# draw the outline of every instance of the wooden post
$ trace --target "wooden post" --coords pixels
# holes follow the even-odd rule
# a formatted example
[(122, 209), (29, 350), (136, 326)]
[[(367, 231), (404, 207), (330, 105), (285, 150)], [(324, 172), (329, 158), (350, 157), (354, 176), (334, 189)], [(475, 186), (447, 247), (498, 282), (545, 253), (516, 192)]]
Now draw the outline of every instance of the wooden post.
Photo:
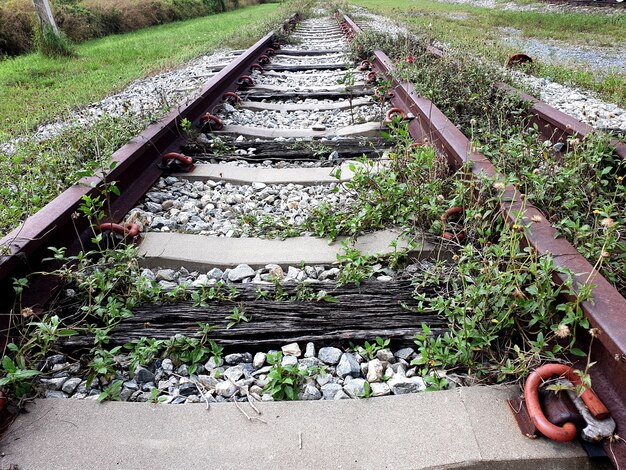
[(32, 0), (38, 16), (41, 26), (42, 33), (49, 29), (57, 36), (59, 36), (59, 32), (50, 7), (48, 0)]

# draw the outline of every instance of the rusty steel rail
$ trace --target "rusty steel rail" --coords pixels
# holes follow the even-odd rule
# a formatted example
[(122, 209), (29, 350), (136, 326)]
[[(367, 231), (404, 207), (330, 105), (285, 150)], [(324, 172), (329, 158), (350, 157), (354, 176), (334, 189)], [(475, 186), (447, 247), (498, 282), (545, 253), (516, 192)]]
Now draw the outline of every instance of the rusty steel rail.
[[(540, 131), (545, 138), (550, 140), (554, 143), (560, 142), (567, 145), (567, 139), (572, 138), (583, 138), (587, 135), (594, 133), (595, 129), (591, 126), (578, 120), (571, 116), (558, 110), (544, 102), (528, 94), (524, 93), (509, 85), (502, 83), (495, 83), (496, 87), (509, 95), (518, 97), (531, 105), (529, 111), (532, 123), (536, 123)], [(611, 138), (611, 144), (615, 149), (615, 153), (622, 159), (626, 160), (626, 143)]]
[[(42, 267), (42, 259), (50, 255), (48, 246), (67, 247), (67, 254), (76, 254), (94, 235), (87, 218), (73, 216), (77, 211), (84, 196), (97, 196), (105, 182), (115, 181), (121, 192), (121, 197), (112, 197), (109, 222), (118, 222), (131, 210), (163, 173), (157, 165), (162, 155), (169, 152), (178, 152), (185, 139), (179, 125), (184, 118), (196, 123), (204, 113), (209, 112), (222, 101), (223, 94), (238, 89), (237, 80), (249, 72), (251, 67), (268, 49), (277, 47), (274, 34), (270, 32), (213, 77), (202, 87), (199, 97), (192, 102), (174, 109), (114, 153), (111, 159), (118, 165), (104, 176), (83, 178), (29, 218), (20, 226), (0, 240), (0, 245), (10, 253), (0, 256), (0, 303), (2, 339), (6, 340), (10, 326), (10, 312), (13, 306), (14, 298), (11, 279), (23, 276), (36, 271)], [(24, 294), (22, 305), (36, 308), (41, 307), (52, 297), (56, 281), (45, 277), (35, 278)], [(286, 22), (291, 28), (299, 18), (295, 15)]]
[[(531, 123), (536, 123), (543, 137), (555, 143), (559, 142), (566, 145), (563, 151), (567, 151), (567, 140), (570, 138), (583, 138), (587, 135), (594, 133), (595, 129), (591, 126), (586, 124), (538, 99), (515, 88), (505, 83), (494, 83), (494, 87), (511, 96), (516, 97), (530, 104), (528, 111)], [(626, 143), (618, 141), (617, 139), (611, 139), (611, 144), (615, 149), (615, 153), (622, 159), (626, 160)], [(425, 52), (427, 54), (438, 59), (442, 59), (446, 56), (445, 52), (433, 46), (427, 46)]]
[[(539, 253), (552, 255), (555, 266), (571, 271), (574, 275), (574, 293), (580, 292), (580, 284), (594, 284), (593, 298), (582, 302), (581, 307), (591, 326), (600, 332), (591, 352), (593, 359), (597, 364), (590, 369), (594, 389), (609, 409), (619, 428), (626, 429), (626, 339), (626, 300), (565, 238), (561, 237), (539, 210), (526, 201), (515, 186), (509, 185), (504, 190), (501, 203), (501, 209), (509, 224), (526, 225), (526, 242)], [(407, 127), (411, 135), (417, 142), (429, 142), (443, 154), (454, 169), (470, 162), (473, 174), (497, 178), (501, 175), (486, 157), (472, 148), (470, 140), (429, 100), (418, 95), (413, 85), (393, 78), (394, 65), (387, 55), (380, 51), (375, 51), (374, 70), (392, 81), (392, 106), (402, 108), (411, 118)], [(569, 135), (576, 133), (583, 135), (593, 129), (573, 119), (536, 99), (533, 108), (539, 112), (544, 120)], [(608, 454), (615, 463), (626, 464), (626, 444), (622, 441), (604, 444)], [(568, 281), (568, 276), (560, 273), (555, 275), (554, 281), (560, 285)], [(346, 18), (346, 24), (355, 24)], [(361, 31), (357, 25), (354, 34)], [(581, 342), (586, 343), (589, 338), (583, 338)]]

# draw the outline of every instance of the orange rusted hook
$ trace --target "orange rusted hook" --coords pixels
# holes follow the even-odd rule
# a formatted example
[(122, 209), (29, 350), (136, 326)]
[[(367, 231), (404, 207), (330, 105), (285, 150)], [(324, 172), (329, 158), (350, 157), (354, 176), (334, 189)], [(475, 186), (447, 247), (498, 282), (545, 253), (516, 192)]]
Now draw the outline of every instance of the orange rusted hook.
[(102, 223), (97, 228), (99, 232), (111, 231), (112, 232), (122, 236), (125, 238), (129, 238), (134, 239), (139, 235), (139, 225), (131, 223), (123, 225), (112, 223)]
[(222, 99), (224, 102), (228, 102), (234, 105), (235, 104), (239, 103), (241, 100), (240, 96), (237, 93), (230, 91), (223, 94)]
[(265, 72), (264, 71), (264, 69), (260, 64), (256, 63), (252, 65), (251, 64), (250, 68), (252, 71), (256, 71), (255, 70), (261, 73)]
[(363, 60), (359, 66), (359, 70), (365, 71), (366, 70), (371, 70), (372, 66), (371, 62), (368, 60)]
[(400, 115), (404, 121), (408, 118), (408, 117), (406, 113), (401, 109), (397, 107), (392, 107), (394, 108), (389, 109), (386, 114), (386, 121), (387, 123), (391, 123), (393, 119), (396, 115)]
[(254, 82), (252, 78), (248, 75), (244, 75), (239, 78), (239, 79), (237, 83), (240, 87), (244, 87), (245, 88), (254, 86)]
[(465, 236), (463, 232), (455, 233), (449, 232), (445, 230), (445, 226), (450, 216), (458, 214), (463, 213), (463, 208), (458, 206), (447, 209), (445, 213), (440, 216), (440, 220), (443, 226), (443, 232), (442, 237), (447, 240), (451, 240), (455, 238), (459, 241), (463, 240)]
[(214, 130), (221, 130), (224, 126), (224, 122), (219, 118), (209, 113), (204, 114), (206, 115), (201, 116), (199, 120), (203, 129), (206, 128), (211, 131)]
[[(537, 430), (550, 439), (560, 442), (567, 442), (573, 440), (576, 436), (576, 426), (569, 421), (562, 426), (557, 426), (548, 421), (543, 412), (539, 400), (539, 388), (543, 381), (556, 376), (562, 376), (577, 386), (582, 384), (579, 376), (574, 372), (573, 368), (562, 364), (547, 364), (538, 368), (529, 375), (524, 387), (524, 397), (528, 413)], [(583, 384), (584, 391), (581, 396), (581, 398), (593, 416), (599, 419), (606, 419), (610, 414), (608, 410), (605, 406), (595, 394)]]
[[(171, 171), (174, 169), (179, 170), (185, 172), (190, 172), (194, 167), (193, 158), (180, 153), (171, 152), (166, 154), (161, 157), (161, 164), (158, 166), (162, 169)], [(176, 168), (170, 166), (172, 162), (178, 162)]]

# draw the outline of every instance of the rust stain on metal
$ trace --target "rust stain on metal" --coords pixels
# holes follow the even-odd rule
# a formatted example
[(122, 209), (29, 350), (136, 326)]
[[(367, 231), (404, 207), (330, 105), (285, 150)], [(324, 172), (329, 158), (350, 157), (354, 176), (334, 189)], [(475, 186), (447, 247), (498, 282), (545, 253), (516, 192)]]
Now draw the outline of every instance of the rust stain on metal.
[(533, 63), (533, 59), (528, 55), (524, 53), (517, 53), (510, 56), (507, 62), (507, 67), (512, 68), (520, 66), (529, 65)]

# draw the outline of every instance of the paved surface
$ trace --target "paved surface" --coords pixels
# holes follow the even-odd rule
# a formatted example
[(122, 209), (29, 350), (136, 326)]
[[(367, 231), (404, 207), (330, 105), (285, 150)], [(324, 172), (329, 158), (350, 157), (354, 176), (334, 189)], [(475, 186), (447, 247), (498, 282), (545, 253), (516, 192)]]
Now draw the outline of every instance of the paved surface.
[[(231, 403), (215, 404), (207, 411), (204, 405), (161, 405), (137, 403), (99, 403), (79, 400), (40, 400), (29, 406), (29, 413), (21, 415), (3, 440), (3, 456), (0, 460), (1, 468), (7, 469), (14, 463), (20, 470), (41, 469), (326, 469), (414, 469), (458, 468), (526, 470), (591, 468), (582, 449), (575, 443), (561, 444), (543, 439), (531, 440), (522, 436), (505, 401), (517, 391), (496, 387), (476, 387), (456, 390), (358, 400), (256, 403), (266, 423), (250, 421)], [(254, 412), (245, 402), (242, 406), (251, 416)]]
[[(343, 249), (341, 238), (330, 244), (326, 238), (308, 237), (296, 237), (284, 239), (232, 238), (165, 232), (148, 232), (144, 236), (139, 248), (141, 266), (177, 269), (184, 266), (191, 270), (208, 270), (215, 266), (224, 267), (234, 267), (240, 264), (247, 264), (254, 268), (259, 268), (271, 263), (279, 264), (283, 267), (296, 266), (303, 262), (307, 265), (328, 265), (337, 261), (337, 256)], [(385, 230), (364, 235), (358, 238), (354, 246), (364, 254), (369, 255), (393, 253), (391, 243), (398, 240), (398, 249), (404, 249), (408, 244), (397, 230)], [(437, 248), (425, 242), (421, 246), (418, 240), (418, 246), (409, 252), (409, 256), (416, 258), (432, 257)]]
[[(249, 184), (253, 182), (258, 182), (268, 184), (285, 184), (289, 183), (307, 185), (327, 184), (350, 181), (354, 174), (347, 163), (338, 167), (300, 168), (275, 168), (241, 167), (223, 164), (197, 164), (191, 173), (176, 173), (177, 178), (193, 181), (220, 180), (238, 184)], [(339, 167), (341, 171), (340, 179), (332, 176)]]

